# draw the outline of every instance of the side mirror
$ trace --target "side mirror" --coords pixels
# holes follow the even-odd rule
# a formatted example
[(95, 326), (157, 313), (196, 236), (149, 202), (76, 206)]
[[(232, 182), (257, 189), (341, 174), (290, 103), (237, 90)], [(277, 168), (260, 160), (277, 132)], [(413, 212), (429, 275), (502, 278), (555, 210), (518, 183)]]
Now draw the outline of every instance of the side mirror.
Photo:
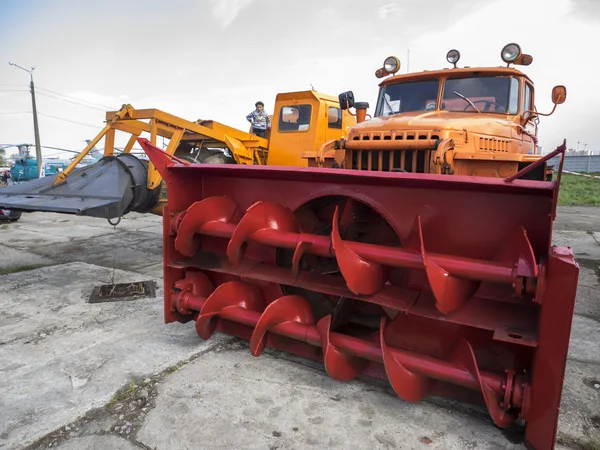
[(566, 87), (562, 85), (558, 85), (553, 88), (552, 93), (552, 102), (556, 105), (564, 103), (566, 99)]
[(352, 91), (349, 91), (339, 94), (338, 99), (339, 99), (340, 107), (343, 110), (348, 109), (354, 106), (355, 101), (354, 99), (354, 95)]

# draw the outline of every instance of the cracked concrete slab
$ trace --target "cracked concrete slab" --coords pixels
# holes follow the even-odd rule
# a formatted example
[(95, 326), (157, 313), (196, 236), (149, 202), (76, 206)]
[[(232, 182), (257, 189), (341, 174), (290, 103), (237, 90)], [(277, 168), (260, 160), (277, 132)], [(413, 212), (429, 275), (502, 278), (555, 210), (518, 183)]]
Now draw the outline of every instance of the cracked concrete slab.
[[(3, 319), (0, 323), (0, 448), (18, 449), (34, 442), (45, 434), (73, 421), (91, 408), (101, 407), (109, 400), (116, 390), (137, 376), (162, 370), (201, 350), (207, 343), (198, 340), (192, 325), (166, 328), (162, 322), (162, 288), (159, 283), (157, 297), (123, 302), (88, 304), (87, 299), (94, 285), (103, 284), (112, 279), (112, 270), (83, 263), (71, 263), (2, 276), (0, 287), (0, 315)], [(116, 270), (116, 283), (139, 280), (140, 274)]]
[(570, 357), (566, 370), (559, 422), (559, 431), (558, 442), (568, 448), (584, 448), (591, 449), (600, 448), (600, 390), (600, 365), (579, 362)]
[(600, 378), (600, 323), (596, 320), (586, 317), (575, 315), (573, 321), (571, 337), (568, 357), (572, 360), (597, 366)]
[(558, 206), (557, 215), (554, 225), (554, 230), (564, 230), (581, 231), (585, 232), (590, 231), (600, 231), (598, 229), (600, 217), (600, 208), (588, 206)]
[(68, 216), (60, 214), (44, 213), (30, 213), (23, 215), (17, 227), (0, 231), (4, 247), (13, 252), (27, 250), (31, 255), (31, 264), (39, 260), (60, 263), (79, 261), (102, 266), (143, 273), (153, 276), (162, 277), (162, 226), (161, 217), (149, 215), (139, 215), (125, 216), (116, 229), (101, 219)]
[(11, 224), (11, 228), (7, 230), (3, 230), (2, 236), (6, 244), (10, 244), (11, 247), (26, 248), (30, 246), (42, 233), (44, 236), (44, 245), (50, 245), (68, 242), (114, 232), (112, 229), (105, 229), (74, 223), (70, 223), (68, 233), (65, 233), (64, 224), (35, 223), (23, 222), (20, 221), (15, 224)]
[(139, 450), (140, 447), (133, 444), (128, 440), (118, 436), (107, 435), (103, 436), (93, 436), (77, 437), (65, 442), (54, 448), (61, 450), (80, 450), (84, 449), (89, 450)]
[(157, 264), (162, 259), (162, 237), (154, 233), (119, 231), (110, 234), (98, 236), (92, 236), (88, 239), (58, 244), (37, 249), (37, 253), (53, 259), (64, 262), (76, 260), (107, 267), (114, 267), (130, 271), (143, 271), (146, 267)]
[[(18, 268), (34, 267), (54, 264), (54, 261), (50, 258), (33, 253), (28, 251), (11, 248), (7, 246), (3, 246), (0, 261), (0, 274), (9, 272)], [(3, 238), (3, 236), (0, 230), (0, 238)]]
[(247, 347), (238, 350), (206, 354), (171, 375), (160, 385), (156, 406), (148, 415), (136, 438), (147, 446), (157, 450), (177, 448), (243, 449), (314, 449), (318, 448), (361, 449), (454, 449), (477, 448), (482, 450), (521, 449), (521, 445), (513, 443), (487, 420), (427, 402), (413, 404), (401, 401), (393, 392), (356, 380), (342, 383), (333, 380), (324, 372), (265, 354), (258, 358), (252, 357)]

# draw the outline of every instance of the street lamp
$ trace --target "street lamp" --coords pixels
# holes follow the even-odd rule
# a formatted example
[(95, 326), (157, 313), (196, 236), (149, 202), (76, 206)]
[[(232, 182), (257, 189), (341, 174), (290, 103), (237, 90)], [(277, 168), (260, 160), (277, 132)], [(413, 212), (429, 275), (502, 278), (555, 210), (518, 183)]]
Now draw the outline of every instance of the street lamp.
[(38, 124), (35, 96), (33, 76), (33, 71), (36, 67), (31, 67), (31, 70), (26, 69), (12, 62), (9, 62), (9, 65), (14, 66), (27, 72), (30, 74), (30, 87), (32, 99), (32, 105), (34, 125), (34, 129), (36, 150), (37, 170), (38, 178), (40, 177), (42, 164), (41, 146), (40, 142)]

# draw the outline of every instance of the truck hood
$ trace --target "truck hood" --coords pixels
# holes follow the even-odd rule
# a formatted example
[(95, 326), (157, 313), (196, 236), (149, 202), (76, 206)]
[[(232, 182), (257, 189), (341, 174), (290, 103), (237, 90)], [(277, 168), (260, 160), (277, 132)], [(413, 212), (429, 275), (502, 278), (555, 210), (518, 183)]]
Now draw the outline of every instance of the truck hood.
[(459, 130), (467, 129), (472, 132), (477, 132), (481, 130), (483, 134), (488, 134), (490, 128), (498, 130), (506, 127), (507, 134), (512, 134), (507, 130), (515, 128), (516, 124), (502, 115), (471, 113), (462, 113), (443, 111), (421, 111), (417, 112), (410, 112), (397, 114), (392, 116), (380, 117), (375, 117), (370, 120), (356, 124), (351, 131), (364, 132), (374, 129), (381, 130)]

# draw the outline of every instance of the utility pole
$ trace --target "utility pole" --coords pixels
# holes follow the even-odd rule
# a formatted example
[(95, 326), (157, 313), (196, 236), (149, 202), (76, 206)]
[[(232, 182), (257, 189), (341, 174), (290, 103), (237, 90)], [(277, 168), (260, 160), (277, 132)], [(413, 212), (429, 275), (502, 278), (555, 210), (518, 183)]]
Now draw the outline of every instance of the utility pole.
[(38, 178), (40, 177), (42, 165), (42, 160), (40, 139), (39, 134), (37, 112), (34, 87), (33, 74), (34, 66), (29, 70), (22, 67), (12, 62), (8, 64), (21, 69), (29, 73), (30, 75), (30, 88), (32, 99), (32, 107), (34, 126), (34, 130), (36, 151), (37, 173)]

